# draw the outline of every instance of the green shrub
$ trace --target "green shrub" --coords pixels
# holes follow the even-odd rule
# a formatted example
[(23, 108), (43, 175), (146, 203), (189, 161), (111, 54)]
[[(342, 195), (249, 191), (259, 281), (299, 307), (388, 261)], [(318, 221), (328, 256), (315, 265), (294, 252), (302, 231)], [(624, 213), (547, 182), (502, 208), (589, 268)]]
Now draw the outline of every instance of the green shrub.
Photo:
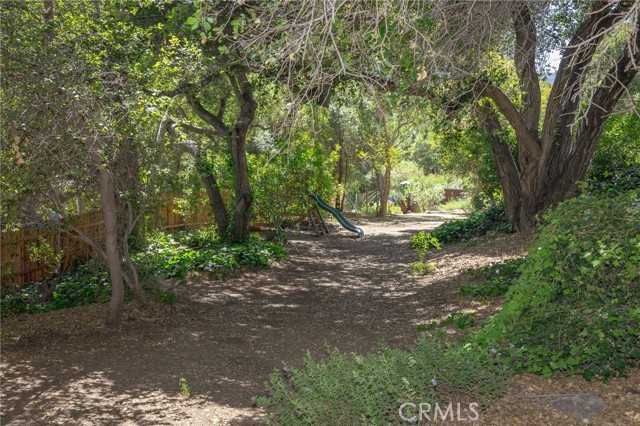
[(606, 198), (583, 196), (561, 203), (557, 208), (545, 215), (544, 225), (521, 269), (522, 275), (507, 294), (508, 299), (501, 312), (491, 319), (477, 338), (480, 343), (487, 345), (502, 345), (504, 353), (509, 353), (516, 369), (549, 375), (555, 371), (581, 374), (588, 379), (596, 376), (605, 379), (622, 373), (640, 357), (640, 219), (640, 191), (632, 191), (621, 196)]
[(418, 326), (418, 331), (423, 331), (435, 329), (439, 327), (452, 326), (458, 329), (464, 329), (468, 327), (474, 327), (478, 325), (477, 321), (475, 319), (475, 313), (470, 313), (454, 312), (444, 319), (440, 321), (434, 321), (430, 323)]
[(182, 231), (171, 234), (171, 237), (181, 244), (188, 247), (196, 249), (213, 247), (221, 242), (219, 236), (215, 227), (208, 227), (206, 228), (198, 229), (194, 230)]
[[(2, 317), (23, 313), (36, 313), (59, 309), (74, 307), (94, 303), (105, 303), (109, 298), (111, 290), (111, 285), (106, 269), (94, 261), (89, 261), (80, 264), (67, 273), (50, 277), (40, 282), (27, 283), (10, 291), (3, 292), (0, 300)], [(38, 301), (42, 298), (43, 288), (55, 285), (55, 289), (49, 299), (43, 303)]]
[(211, 272), (221, 277), (226, 273), (241, 267), (252, 267), (267, 268), (271, 259), (286, 257), (287, 253), (284, 248), (275, 244), (261, 242), (253, 240), (240, 244), (232, 244), (221, 242), (214, 232), (205, 232), (197, 231), (192, 233), (184, 233), (168, 234), (164, 232), (158, 232), (152, 236), (146, 250), (135, 255), (134, 260), (140, 269), (140, 274), (144, 276), (155, 276), (163, 278), (185, 278), (188, 271), (195, 270)]
[(419, 261), (412, 263), (410, 266), (416, 275), (425, 275), (434, 271), (437, 269), (437, 265), (435, 263), (431, 262), (426, 263), (423, 261)]
[(623, 165), (605, 170), (596, 170), (591, 172), (583, 185), (583, 189), (589, 194), (603, 196), (616, 196), (632, 190), (640, 188), (640, 163), (633, 165)]
[(411, 264), (410, 266), (416, 275), (424, 275), (434, 271), (437, 269), (437, 265), (432, 262), (425, 262), (426, 253), (432, 248), (439, 249), (441, 248), (438, 240), (428, 233), (422, 231), (413, 237), (410, 243), (410, 247), (415, 250), (418, 256), (418, 261)]
[(518, 258), (509, 260), (488, 266), (475, 269), (470, 269), (466, 272), (474, 278), (483, 280), (476, 284), (472, 284), (461, 287), (460, 292), (463, 295), (478, 296), (503, 296), (507, 291), (517, 280), (521, 274), (520, 269), (526, 258)]
[(255, 398), (256, 403), (268, 412), (268, 424), (293, 426), (298, 425), (350, 425), (361, 424), (374, 425), (405, 424), (397, 412), (404, 402), (416, 403), (445, 404), (451, 402), (475, 402), (485, 405), (492, 399), (504, 394), (508, 375), (497, 358), (489, 353), (479, 355), (469, 347), (444, 344), (424, 335), (413, 347), (405, 351), (382, 347), (378, 352), (362, 356), (348, 355), (332, 349), (325, 360), (316, 363), (308, 353), (304, 361), (304, 369), (286, 367), (274, 373), (266, 385), (266, 396)]
[(462, 220), (449, 221), (435, 228), (430, 234), (442, 244), (448, 244), (465, 240), (484, 235), (490, 231), (508, 233), (513, 232), (512, 226), (508, 221), (506, 217), (503, 203), (494, 205), (479, 213), (475, 213), (466, 219)]
[[(185, 278), (188, 271), (195, 270), (212, 272), (219, 278), (231, 271), (242, 267), (257, 268), (268, 268), (271, 260), (287, 257), (287, 252), (283, 247), (273, 244), (252, 240), (242, 244), (229, 244), (221, 242), (214, 231), (206, 229), (172, 234), (158, 232), (151, 236), (147, 248), (143, 251), (137, 252), (132, 257), (137, 267), (144, 290), (153, 293), (159, 302), (169, 304), (177, 303), (177, 297), (158, 288), (155, 278)], [(111, 285), (107, 269), (95, 260), (80, 264), (70, 272), (48, 278), (42, 282), (28, 283), (18, 288), (3, 292), (0, 298), (1, 316), (5, 316), (23, 313), (35, 313), (95, 303), (104, 303), (110, 299)], [(56, 286), (52, 296), (46, 302), (38, 302), (42, 295), (45, 284)], [(133, 297), (125, 286), (125, 298), (130, 301)]]
[(417, 235), (413, 236), (410, 243), (410, 247), (415, 250), (422, 258), (428, 250), (435, 248), (440, 249), (441, 247), (439, 241), (431, 234), (424, 231), (420, 231)]
[(640, 117), (634, 112), (623, 114), (615, 114), (608, 118), (597, 149), (586, 176), (583, 189), (588, 193), (593, 195), (614, 196), (632, 190), (640, 188), (640, 139), (638, 135), (640, 131)]

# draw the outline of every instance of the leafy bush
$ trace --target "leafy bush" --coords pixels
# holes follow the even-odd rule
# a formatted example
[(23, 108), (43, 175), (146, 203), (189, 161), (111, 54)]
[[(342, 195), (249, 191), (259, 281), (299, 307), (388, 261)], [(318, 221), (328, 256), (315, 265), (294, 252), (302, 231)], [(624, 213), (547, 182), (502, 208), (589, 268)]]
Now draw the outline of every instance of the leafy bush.
[(420, 231), (417, 235), (413, 236), (410, 243), (410, 247), (418, 252), (421, 257), (429, 250), (434, 248), (439, 250), (441, 247), (439, 241), (431, 234), (424, 231)]
[[(93, 261), (89, 261), (80, 264), (68, 273), (54, 276), (40, 282), (33, 282), (3, 293), (0, 300), (2, 317), (23, 313), (37, 313), (95, 303), (103, 303), (108, 300), (111, 292), (111, 286), (106, 268)], [(41, 301), (43, 292), (55, 285), (55, 289), (48, 300)]]
[(413, 237), (410, 243), (410, 247), (416, 251), (418, 255), (418, 261), (411, 264), (410, 266), (415, 274), (422, 275), (435, 271), (437, 267), (435, 263), (429, 262), (425, 262), (426, 253), (432, 248), (439, 249), (441, 248), (438, 240), (428, 233), (422, 231)]
[(474, 278), (483, 280), (476, 284), (472, 284), (461, 287), (460, 292), (463, 295), (480, 296), (503, 296), (513, 284), (517, 281), (521, 274), (520, 270), (525, 258), (518, 258), (509, 260), (488, 266), (475, 269), (468, 269), (468, 274)]
[(135, 255), (134, 260), (139, 267), (141, 275), (168, 278), (185, 278), (188, 271), (195, 270), (211, 272), (221, 277), (226, 273), (241, 267), (250, 267), (267, 268), (271, 259), (285, 257), (287, 253), (285, 249), (277, 245), (253, 240), (240, 244), (230, 244), (219, 241), (215, 232), (201, 231), (170, 234), (163, 232), (158, 232), (152, 237), (146, 250)]
[(640, 188), (640, 140), (637, 136), (640, 132), (640, 117), (634, 112), (614, 115), (608, 118), (600, 142), (583, 183), (583, 190), (588, 194), (604, 196), (616, 196), (628, 191)]
[[(288, 149), (284, 150), (279, 148), (265, 158), (261, 158), (250, 155), (249, 164), (255, 164), (250, 172), (251, 184), (254, 195), (253, 215), (255, 219), (260, 221), (277, 222), (289, 213), (306, 211), (305, 203), (309, 201), (306, 193), (310, 192), (319, 194), (328, 201), (336, 194), (338, 189), (332, 173), (336, 166), (339, 156), (337, 150), (327, 154), (322, 144), (314, 136), (312, 131), (300, 131), (294, 132), (293, 139), (287, 142)], [(278, 144), (286, 142), (279, 139)]]
[(545, 216), (545, 224), (521, 268), (522, 275), (507, 294), (508, 299), (501, 312), (492, 318), (478, 337), (478, 342), (489, 345), (502, 345), (517, 369), (549, 375), (555, 371), (561, 371), (571, 374), (580, 373), (587, 379), (598, 376), (606, 380), (611, 376), (622, 373), (640, 357), (640, 224), (640, 191), (635, 190), (620, 196), (609, 198), (583, 196), (564, 202)]
[(272, 375), (266, 386), (266, 396), (255, 398), (258, 405), (265, 408), (269, 416), (268, 424), (301, 425), (344, 425), (367, 424), (375, 425), (404, 424), (398, 412), (401, 405), (406, 402), (416, 403), (445, 404), (454, 401), (462, 403), (477, 402), (484, 405), (491, 399), (504, 395), (508, 375), (495, 356), (488, 354), (478, 355), (467, 346), (443, 344), (424, 335), (414, 347), (406, 351), (391, 349), (383, 346), (378, 352), (362, 356), (350, 356), (332, 349), (325, 360), (316, 363), (308, 353), (304, 361), (304, 369), (286, 367)]
[(506, 218), (503, 204), (496, 204), (481, 212), (472, 214), (469, 218), (462, 220), (449, 221), (435, 228), (431, 233), (442, 245), (465, 240), (484, 235), (491, 231), (508, 233), (513, 232), (513, 228)]
[(437, 265), (435, 263), (431, 262), (426, 263), (423, 261), (418, 261), (416, 262), (415, 262), (410, 265), (415, 274), (420, 275), (425, 275), (434, 271), (437, 269)]
[[(280, 246), (253, 240), (242, 244), (227, 244), (220, 241), (214, 231), (209, 229), (172, 233), (158, 232), (152, 236), (146, 249), (133, 255), (144, 289), (153, 293), (159, 302), (170, 304), (176, 303), (176, 297), (159, 289), (152, 277), (167, 278), (185, 278), (188, 271), (192, 270), (209, 271), (221, 277), (226, 273), (241, 267), (266, 268), (272, 259), (286, 257), (287, 251)], [(71, 271), (64, 274), (51, 277), (41, 282), (28, 283), (10, 291), (4, 291), (0, 300), (2, 317), (20, 313), (34, 313), (109, 301), (111, 286), (107, 269), (94, 260), (79, 265)], [(43, 289), (55, 285), (55, 290), (48, 300), (41, 302)], [(133, 299), (126, 286), (125, 295), (128, 301)]]
[(588, 194), (603, 196), (616, 196), (635, 189), (640, 188), (640, 164), (626, 166), (620, 166), (606, 170), (592, 171), (584, 183), (584, 188)]
[(181, 244), (195, 249), (204, 248), (210, 248), (220, 243), (220, 239), (216, 229), (214, 226), (200, 229), (176, 232), (170, 235)]

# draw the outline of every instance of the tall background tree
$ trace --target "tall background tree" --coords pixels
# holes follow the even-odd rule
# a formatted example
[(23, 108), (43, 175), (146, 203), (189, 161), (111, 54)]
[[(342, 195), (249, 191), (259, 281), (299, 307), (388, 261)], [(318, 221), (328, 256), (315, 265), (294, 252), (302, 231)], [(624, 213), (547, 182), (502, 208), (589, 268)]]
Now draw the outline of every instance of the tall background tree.
[[(11, 98), (4, 101), (2, 130), (6, 138), (13, 141), (14, 156), (3, 176), (3, 191), (16, 176), (24, 185), (18, 196), (12, 200), (14, 216), (4, 218), (19, 224), (47, 223), (88, 243), (109, 269), (111, 284), (111, 297), (107, 318), (107, 325), (118, 325), (122, 314), (125, 282), (142, 307), (145, 300), (130, 252), (130, 238), (137, 224), (144, 214), (153, 179), (154, 145), (144, 139), (150, 135), (144, 101), (136, 85), (137, 70), (145, 68), (141, 62), (148, 35), (126, 23), (118, 22), (124, 9), (112, 2), (71, 2), (11, 2), (3, 8), (3, 36), (13, 38), (13, 43), (3, 43), (3, 94)], [(101, 207), (105, 227), (104, 240), (94, 240), (74, 226), (67, 219), (75, 210), (75, 199), (79, 196)], [(11, 22), (11, 28), (6, 28), (6, 22)]]
[[(411, 95), (427, 97), (452, 114), (467, 106), (475, 108), (497, 167), (508, 216), (516, 229), (527, 229), (534, 225), (536, 215), (558, 202), (576, 193), (576, 184), (584, 175), (597, 147), (604, 124), (636, 75), (640, 61), (640, 3), (625, 1), (567, 1), (557, 2), (524, 1), (390, 2), (339, 3), (314, 1), (262, 3), (246, 7), (241, 1), (235, 7), (247, 9), (246, 19), (236, 25), (243, 30), (232, 47), (242, 51), (249, 66), (266, 70), (293, 87), (305, 87), (306, 98), (325, 99), (336, 84), (347, 79), (356, 79)], [(546, 57), (555, 49), (560, 49), (561, 59), (546, 105), (542, 104), (540, 85)], [(504, 87), (502, 74), (495, 67), (496, 57), (509, 60), (517, 73), (518, 87)], [(517, 149), (515, 157), (501, 136), (507, 127), (515, 134)]]

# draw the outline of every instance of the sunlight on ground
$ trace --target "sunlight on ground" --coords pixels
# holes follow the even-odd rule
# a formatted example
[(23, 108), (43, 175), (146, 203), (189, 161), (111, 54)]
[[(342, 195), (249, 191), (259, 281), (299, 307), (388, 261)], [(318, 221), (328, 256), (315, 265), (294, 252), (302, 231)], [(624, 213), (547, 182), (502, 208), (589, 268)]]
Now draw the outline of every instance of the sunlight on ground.
[[(195, 388), (193, 397), (185, 398), (180, 394), (177, 380), (175, 392), (169, 393), (143, 386), (125, 390), (119, 387), (117, 381), (112, 378), (112, 373), (105, 371), (95, 371), (84, 374), (75, 371), (64, 380), (38, 374), (27, 362), (10, 365), (6, 363), (1, 364), (3, 389), (1, 414), (3, 418), (12, 417), (11, 425), (80, 425), (84, 426), (121, 424), (128, 425), (237, 424), (228, 420), (235, 418), (239, 422), (251, 420), (243, 410), (214, 402), (205, 396), (199, 396)], [(251, 382), (238, 380), (232, 377), (219, 377), (219, 382), (243, 386), (252, 386)], [(200, 419), (194, 423), (192, 417)], [(12, 392), (7, 395), (7, 389)]]

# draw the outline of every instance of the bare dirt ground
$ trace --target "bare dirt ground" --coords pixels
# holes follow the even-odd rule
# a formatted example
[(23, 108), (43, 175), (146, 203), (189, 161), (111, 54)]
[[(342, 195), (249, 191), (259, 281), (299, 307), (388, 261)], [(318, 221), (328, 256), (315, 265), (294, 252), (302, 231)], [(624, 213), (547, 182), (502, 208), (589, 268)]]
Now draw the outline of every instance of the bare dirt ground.
[[(289, 259), (268, 270), (242, 272), (220, 282), (203, 275), (194, 275), (184, 284), (176, 284), (172, 290), (181, 297), (181, 304), (156, 307), (143, 313), (128, 305), (125, 322), (116, 331), (102, 326), (105, 306), (90, 306), (4, 320), (2, 324), (1, 397), (0, 424), (12, 425), (260, 425), (262, 413), (252, 406), (252, 396), (262, 393), (262, 385), (274, 369), (287, 365), (300, 365), (306, 350), (320, 358), (327, 345), (359, 353), (375, 350), (381, 340), (394, 347), (405, 347), (418, 337), (417, 325), (441, 319), (456, 311), (475, 312), (480, 319), (494, 312), (499, 307), (457, 295), (458, 288), (469, 281), (466, 269), (523, 255), (532, 237), (523, 234), (483, 239), (476, 247), (451, 246), (431, 256), (438, 269), (424, 277), (413, 276), (408, 265), (416, 259), (407, 244), (411, 236), (420, 230), (430, 229), (460, 213), (432, 213), (356, 221), (365, 229), (366, 237), (360, 240), (335, 225), (330, 236), (292, 235)], [(510, 382), (508, 395), (470, 424), (487, 425), (572, 425), (586, 423), (558, 412), (550, 403), (551, 395), (584, 393), (602, 397), (609, 408), (587, 422), (596, 425), (640, 425), (640, 375), (636, 369), (628, 378), (616, 379), (607, 384), (586, 382), (579, 378), (519, 376)], [(182, 398), (178, 383), (183, 377), (191, 389), (192, 397)]]

